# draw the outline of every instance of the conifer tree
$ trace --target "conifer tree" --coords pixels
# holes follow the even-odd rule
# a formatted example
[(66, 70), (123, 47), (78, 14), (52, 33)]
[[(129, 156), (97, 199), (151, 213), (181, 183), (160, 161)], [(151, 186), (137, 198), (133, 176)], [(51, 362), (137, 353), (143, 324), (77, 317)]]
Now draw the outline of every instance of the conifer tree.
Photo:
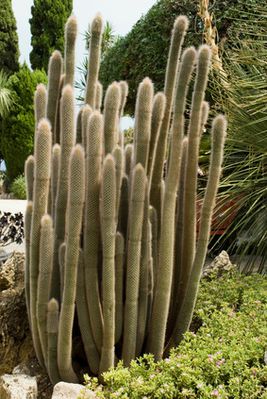
[(15, 18), (13, 13), (11, 0), (1, 0), (0, 11), (0, 70), (2, 70), (9, 75), (15, 72), (19, 69), (19, 63), (18, 59), (19, 57), (18, 40), (16, 22)]
[(72, 0), (34, 0), (34, 4), (31, 8), (32, 17), (30, 20), (32, 38), (31, 39), (32, 49), (30, 56), (31, 65), (33, 69), (43, 69), (47, 72), (49, 58), (53, 51), (56, 49), (63, 53), (64, 47), (64, 27), (67, 20), (72, 11)]

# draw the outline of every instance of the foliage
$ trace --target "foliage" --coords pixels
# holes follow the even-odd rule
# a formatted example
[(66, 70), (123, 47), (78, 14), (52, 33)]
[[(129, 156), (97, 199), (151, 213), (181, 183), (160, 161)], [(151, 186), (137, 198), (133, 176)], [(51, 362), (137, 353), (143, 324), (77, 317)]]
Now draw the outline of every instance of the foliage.
[[(252, 267), (255, 259), (262, 258), (262, 264), (259, 270), (263, 270), (263, 265), (267, 260), (267, 210), (266, 206), (267, 200), (267, 131), (266, 127), (267, 119), (267, 44), (267, 11), (259, 7), (251, 13), (244, 12), (239, 15), (239, 20), (243, 22), (243, 28), (241, 37), (237, 39), (235, 46), (226, 50), (223, 54), (224, 67), (227, 77), (226, 81), (215, 75), (213, 80), (214, 88), (212, 93), (214, 101), (219, 104), (228, 118), (228, 136), (225, 154), (225, 160), (224, 177), (221, 184), (221, 202), (233, 200), (240, 209), (237, 216), (226, 231), (219, 244), (224, 246), (226, 240), (231, 243), (229, 250), (233, 250), (243, 256), (247, 256), (248, 262), (244, 270), (248, 272)], [(226, 218), (232, 211), (232, 207), (225, 214)]]
[(179, 347), (171, 352), (170, 357), (156, 364), (151, 355), (146, 355), (132, 362), (129, 369), (124, 368), (121, 362), (115, 369), (104, 374), (104, 386), (98, 385), (96, 379), (86, 377), (87, 388), (94, 389), (98, 398), (112, 399), (119, 398), (171, 398), (209, 399), (216, 398), (227, 399), (266, 399), (267, 367), (264, 363), (264, 354), (267, 343), (267, 329), (266, 322), (267, 300), (266, 296), (267, 278), (259, 275), (243, 276), (236, 272), (232, 272), (212, 281), (202, 281), (193, 321), (193, 325), (200, 327), (197, 331), (188, 332)]
[(32, 17), (30, 20), (32, 39), (31, 37), (32, 50), (30, 56), (31, 65), (33, 69), (43, 69), (47, 71), (50, 54), (56, 49), (64, 53), (64, 27), (67, 19), (72, 11), (72, 0), (34, 0), (34, 4), (31, 8)]
[(14, 180), (11, 185), (11, 191), (15, 198), (23, 200), (26, 199), (26, 186), (25, 179), (24, 175), (21, 175), (14, 179)]
[[(112, 48), (108, 50), (101, 64), (100, 79), (106, 89), (109, 83), (115, 80), (126, 80), (129, 85), (129, 95), (126, 110), (130, 115), (134, 115), (135, 100), (137, 89), (137, 82), (140, 82), (145, 76), (149, 76), (154, 83), (156, 90), (162, 90), (164, 83), (164, 72), (166, 67), (172, 24), (177, 15), (187, 15), (190, 21), (189, 30), (184, 46), (193, 45), (197, 47), (203, 41), (203, 23), (198, 13), (199, 0), (160, 0), (150, 9), (148, 13), (139, 20), (128, 34), (124, 37), (119, 39)], [(265, 0), (232, 0), (216, 1), (210, 1), (210, 9), (214, 16), (214, 19), (220, 40), (225, 43), (226, 37), (230, 44), (234, 43), (238, 32), (242, 31), (242, 24), (238, 18), (233, 18), (233, 15), (238, 15), (241, 10), (245, 10), (257, 4), (261, 4), (265, 7)]]
[(4, 246), (8, 245), (13, 242), (20, 244), (22, 243), (24, 236), (24, 229), (23, 216), (21, 212), (13, 214), (9, 212), (1, 212), (0, 210), (0, 246)]
[(12, 105), (14, 100), (12, 91), (9, 89), (8, 84), (8, 78), (4, 71), (0, 69), (0, 117), (1, 119), (7, 115)]
[(18, 71), (19, 67), (19, 60), (18, 38), (16, 30), (16, 21), (13, 13), (11, 0), (1, 0), (0, 15), (0, 70), (2, 70), (8, 74)]
[(25, 160), (32, 151), (33, 147), (34, 123), (34, 118), (33, 99), (35, 89), (38, 83), (46, 82), (46, 77), (45, 73), (37, 70), (32, 72), (30, 70), (26, 64), (24, 64), (17, 73), (10, 77), (9, 82), (9, 88), (14, 94), (14, 104), (11, 109), (8, 117), (3, 119), (3, 123), (1, 137), (1, 145), (0, 145), (3, 158), (6, 164), (7, 172), (7, 177), (11, 181), (19, 175), (23, 173)]

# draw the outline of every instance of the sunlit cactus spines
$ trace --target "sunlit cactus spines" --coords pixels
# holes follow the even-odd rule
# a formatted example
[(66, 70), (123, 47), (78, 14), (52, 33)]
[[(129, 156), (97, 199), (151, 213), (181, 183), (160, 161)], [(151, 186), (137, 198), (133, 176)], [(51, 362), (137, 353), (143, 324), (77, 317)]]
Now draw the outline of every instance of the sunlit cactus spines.
[(77, 36), (77, 21), (75, 16), (71, 15), (68, 19), (65, 30), (65, 46), (64, 69), (64, 74), (65, 72), (64, 81), (64, 85), (68, 84), (73, 85), (74, 81), (75, 63), (75, 44)]
[[(208, 120), (209, 106), (204, 100), (210, 64), (210, 49), (206, 46), (181, 50), (189, 21), (182, 15), (175, 20), (167, 65), (164, 92), (154, 92), (153, 82), (147, 77), (136, 83), (137, 94), (133, 143), (125, 145), (120, 121), (127, 101), (128, 87), (127, 82), (113, 82), (104, 93), (99, 77), (103, 20), (98, 14), (92, 24), (85, 103), (76, 115), (73, 84), (75, 43), (77, 32), (77, 21), (72, 15), (68, 20), (65, 33), (66, 42), (64, 60), (58, 51), (54, 52), (50, 58), (48, 89), (39, 84), (35, 98), (36, 128), (34, 154), (27, 159), (25, 166), (28, 202), (25, 221), (26, 239), (26, 263), (25, 280), (26, 302), (35, 351), (40, 364), (46, 369), (53, 385), (61, 380), (72, 382), (82, 381), (84, 372), (102, 379), (102, 374), (121, 360), (127, 366), (138, 356), (150, 352), (157, 361), (167, 356), (171, 347), (178, 345), (191, 322), (209, 238), (210, 226), (221, 170), (226, 124), (225, 118), (220, 115), (213, 120), (210, 171), (197, 235), (196, 211), (197, 177), (200, 139)], [(194, 85), (189, 116), (186, 111), (190, 102), (188, 91), (194, 77)]]

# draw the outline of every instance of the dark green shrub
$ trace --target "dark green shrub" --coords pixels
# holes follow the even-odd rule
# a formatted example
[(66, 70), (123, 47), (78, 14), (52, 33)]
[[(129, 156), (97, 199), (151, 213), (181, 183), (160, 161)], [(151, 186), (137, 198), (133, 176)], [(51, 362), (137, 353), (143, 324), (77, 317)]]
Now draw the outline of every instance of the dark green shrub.
[(167, 398), (210, 399), (215, 398), (228, 399), (266, 399), (267, 375), (267, 367), (264, 363), (264, 354), (267, 344), (267, 327), (266, 322), (267, 300), (267, 277), (256, 275), (246, 277), (234, 272), (212, 281), (202, 280), (194, 319), (191, 327), (195, 331), (188, 332), (179, 347), (171, 352), (170, 357), (156, 364), (150, 354), (131, 363), (129, 370), (120, 363), (117, 368), (104, 374), (105, 387), (98, 386), (96, 380), (87, 378), (88, 386), (97, 392), (97, 397), (106, 399), (121, 398)]
[(34, 92), (38, 83), (46, 83), (46, 76), (44, 72), (38, 70), (31, 72), (27, 65), (25, 63), (16, 74), (10, 77), (9, 82), (9, 87), (14, 95), (14, 104), (11, 109), (7, 118), (3, 119), (2, 131), (0, 141), (1, 152), (7, 168), (7, 177), (11, 181), (19, 175), (23, 173), (24, 169), (24, 163), (28, 155), (32, 153), (33, 146), (34, 126), (34, 115), (33, 102)]
[(19, 199), (23, 200), (26, 199), (26, 185), (24, 175), (21, 175), (14, 179), (14, 180), (11, 185), (11, 191), (14, 196), (15, 199)]
[[(105, 89), (112, 81), (126, 80), (129, 84), (129, 93), (126, 111), (133, 116), (134, 110), (136, 93), (138, 84), (145, 76), (149, 76), (155, 84), (156, 90), (162, 90), (164, 85), (164, 73), (166, 66), (170, 37), (170, 33), (172, 28), (174, 19), (179, 15), (186, 15), (190, 21), (189, 30), (185, 42), (185, 47), (192, 45), (198, 47), (203, 40), (203, 24), (201, 19), (198, 14), (199, 0), (160, 0), (150, 9), (146, 15), (141, 18), (124, 38), (120, 38), (112, 48), (108, 50), (101, 64), (100, 79)], [(260, 4), (264, 7), (266, 4), (265, 0), (228, 0), (220, 1), (210, 0), (210, 12), (214, 14), (214, 19), (220, 40), (230, 37), (230, 42), (235, 42), (235, 37), (242, 34), (242, 29), (243, 23), (239, 19), (240, 11), (249, 10), (252, 17), (255, 4)]]

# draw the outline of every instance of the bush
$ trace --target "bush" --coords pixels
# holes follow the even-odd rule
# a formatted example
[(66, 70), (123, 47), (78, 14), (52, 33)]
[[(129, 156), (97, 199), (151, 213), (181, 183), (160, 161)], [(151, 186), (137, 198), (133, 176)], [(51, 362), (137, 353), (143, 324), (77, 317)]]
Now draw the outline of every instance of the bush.
[(46, 83), (46, 73), (37, 70), (32, 72), (25, 63), (16, 74), (10, 77), (9, 82), (9, 88), (14, 94), (14, 104), (9, 113), (8, 117), (3, 120), (0, 142), (1, 152), (6, 165), (8, 179), (11, 181), (24, 172), (24, 163), (27, 157), (32, 153), (33, 145), (33, 139), (35, 127), (33, 100), (35, 90), (38, 83)]
[(87, 387), (96, 390), (98, 398), (112, 399), (117, 398), (193, 398), (209, 399), (213, 398), (230, 399), (266, 399), (267, 375), (267, 367), (264, 363), (264, 355), (267, 345), (267, 329), (266, 322), (267, 300), (266, 294), (267, 286), (267, 278), (259, 275), (243, 276), (236, 272), (231, 273), (213, 281), (202, 280), (201, 286), (192, 327), (193, 331), (186, 333), (185, 337), (180, 346), (171, 352), (170, 357), (156, 364), (151, 355), (146, 355), (131, 363), (131, 367), (127, 369), (120, 363), (117, 368), (104, 374), (105, 387), (97, 385), (97, 380), (87, 378)]
[(11, 187), (11, 191), (16, 199), (20, 199), (22, 200), (26, 199), (26, 186), (25, 177), (22, 175), (20, 175), (12, 182)]
[[(104, 90), (112, 81), (126, 80), (129, 84), (129, 92), (126, 110), (130, 115), (134, 114), (135, 101), (138, 84), (144, 77), (149, 76), (154, 83), (156, 90), (162, 90), (164, 85), (164, 78), (172, 27), (175, 18), (179, 15), (186, 15), (190, 20), (189, 30), (185, 40), (185, 47), (192, 45), (197, 47), (203, 42), (203, 24), (198, 12), (199, 0), (159, 0), (134, 26), (130, 32), (123, 38), (120, 38), (112, 48), (107, 51), (101, 64), (100, 75), (100, 80), (104, 86)], [(230, 37), (230, 41), (234, 43), (236, 35), (242, 35), (243, 22), (239, 20), (240, 11), (248, 10), (253, 18), (255, 4), (261, 4), (264, 8), (266, 4), (265, 0), (229, 0), (219, 1), (211, 0), (209, 9), (214, 16), (214, 20), (218, 33), (218, 37), (225, 43), (224, 39)]]

